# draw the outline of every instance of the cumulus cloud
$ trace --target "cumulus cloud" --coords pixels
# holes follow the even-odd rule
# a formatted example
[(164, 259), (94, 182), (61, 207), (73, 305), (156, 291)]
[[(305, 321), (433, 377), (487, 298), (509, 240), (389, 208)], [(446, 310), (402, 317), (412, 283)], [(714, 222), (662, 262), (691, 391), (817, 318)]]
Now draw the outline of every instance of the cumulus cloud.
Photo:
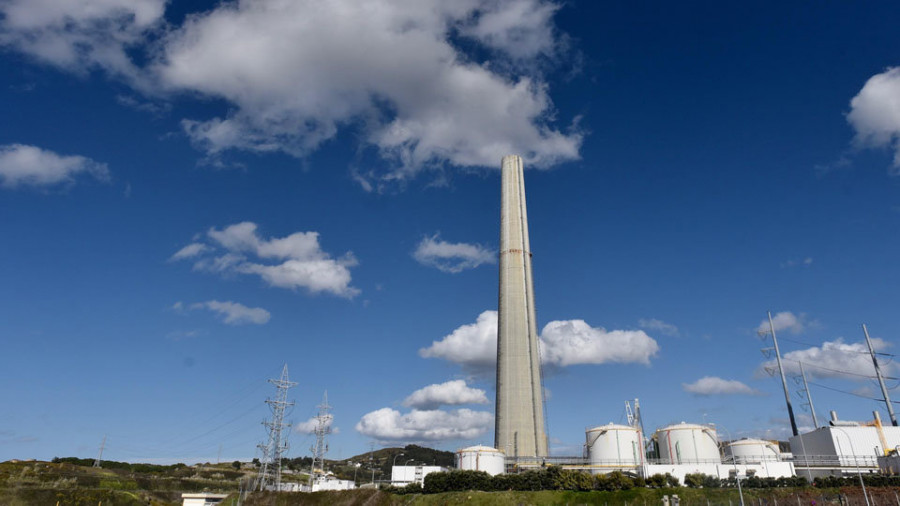
[(438, 239), (438, 234), (431, 237), (425, 237), (417, 246), (413, 254), (414, 259), (423, 265), (434, 267), (444, 272), (457, 273), (467, 269), (471, 269), (487, 263), (495, 263), (496, 259), (495, 253), (480, 245), (464, 243), (452, 243)]
[[(775, 313), (772, 318), (772, 324), (776, 332), (786, 330), (794, 334), (802, 333), (806, 328), (808, 322), (805, 314), (801, 313), (797, 315), (789, 311)], [(768, 319), (762, 320), (757, 328), (757, 332), (762, 333), (770, 332), (770, 324)]]
[(613, 330), (608, 331), (601, 327), (592, 327), (582, 320), (550, 321), (541, 332), (541, 354), (544, 363), (563, 366), (583, 364), (624, 363), (637, 363), (649, 365), (650, 359), (658, 353), (659, 347), (655, 340), (642, 331)]
[[(782, 363), (786, 374), (800, 374), (799, 367), (799, 362), (803, 362), (806, 375), (813, 378), (838, 378), (862, 381), (875, 376), (874, 366), (868, 351), (868, 347), (864, 342), (850, 343), (845, 343), (842, 338), (838, 338), (833, 341), (828, 341), (817, 347), (811, 347), (806, 349), (793, 351), (783, 354)], [(766, 370), (777, 370), (776, 360), (772, 359), (761, 364), (756, 373), (758, 377), (766, 374)], [(890, 344), (879, 338), (871, 338), (873, 348), (877, 351), (887, 348)], [(882, 365), (882, 371), (892, 375), (896, 370), (896, 366), (890, 363)]]
[[(643, 331), (607, 330), (601, 327), (592, 327), (582, 320), (550, 321), (543, 329), (540, 338), (541, 357), (544, 364), (564, 367), (579, 364), (634, 363), (648, 364), (659, 351), (658, 343)], [(496, 359), (497, 311), (484, 311), (475, 323), (461, 326), (442, 339), (433, 342), (431, 346), (418, 350), (421, 356), (427, 358), (441, 358), (474, 370), (483, 371), (494, 366)]]
[(433, 409), (443, 405), (484, 404), (488, 405), (489, 401), (484, 390), (472, 388), (467, 385), (465, 380), (454, 380), (439, 384), (432, 384), (415, 391), (403, 401), (403, 406), (421, 409)]
[(856, 132), (855, 141), (859, 146), (880, 147), (888, 147), (894, 150), (893, 168), (892, 172), (896, 175), (900, 175), (900, 67), (894, 67), (872, 77), (868, 80), (860, 91), (851, 101), (851, 111), (847, 114), (847, 119)]
[(364, 415), (356, 425), (356, 430), (366, 436), (382, 441), (424, 442), (474, 439), (486, 433), (493, 425), (493, 415), (489, 412), (472, 410), (463, 408), (451, 411), (433, 410), (414, 410), (405, 414), (390, 408), (383, 408)]
[(654, 318), (648, 319), (641, 319), (637, 322), (639, 327), (649, 330), (654, 330), (669, 336), (679, 336), (680, 334), (678, 327), (674, 325)]
[(419, 350), (419, 354), (424, 358), (439, 358), (462, 365), (468, 368), (476, 370), (482, 370), (492, 367), (496, 363), (498, 312), (490, 310), (480, 314), (475, 323), (461, 326), (440, 340), (433, 342), (431, 346)]
[[(305, 421), (294, 424), (294, 431), (303, 434), (314, 434), (319, 422), (317, 417), (312, 417)], [(329, 414), (325, 416), (324, 423), (327, 428), (329, 428), (331, 433), (334, 434), (340, 433), (338, 427), (333, 427), (333, 415)]]
[(353, 129), (364, 146), (373, 148), (391, 166), (388, 170), (366, 169), (356, 176), (369, 187), (408, 178), (426, 166), (498, 166), (501, 155), (520, 152), (530, 166), (543, 167), (578, 158), (583, 136), (574, 118), (568, 126), (557, 126), (554, 108), (540, 64), (560, 60), (563, 37), (556, 32), (553, 19), (560, 5), (550, 0), (367, 1), (349, 0), (244, 0), (225, 2), (187, 17), (179, 27), (164, 24), (165, 0), (6, 0), (0, 3), (0, 43), (49, 64), (81, 74), (97, 67), (126, 82), (148, 97), (165, 98), (180, 93), (224, 100), (232, 111), (225, 116), (183, 118), (182, 129), (195, 145), (213, 158), (231, 149), (305, 156), (344, 129)]
[(707, 376), (697, 380), (693, 383), (683, 383), (682, 387), (685, 391), (699, 396), (722, 395), (760, 395), (760, 392), (737, 380), (728, 380), (717, 377)]
[(237, 302), (212, 300), (205, 302), (192, 304), (191, 309), (206, 309), (214, 312), (218, 314), (226, 324), (233, 325), (238, 325), (250, 323), (260, 325), (267, 323), (271, 317), (271, 313), (263, 308), (251, 308)]
[(565, 133), (548, 125), (553, 109), (546, 84), (536, 76), (506, 76), (469, 60), (450, 40), (455, 31), (476, 44), (488, 46), (509, 57), (529, 58), (553, 46), (552, 14), (556, 5), (540, 0), (528, 0), (533, 11), (512, 0), (468, 0), (447, 3), (440, 0), (361, 2), (355, 0), (299, 1), (258, 0), (228, 3), (193, 17), (167, 38), (155, 70), (167, 87), (226, 99), (236, 107), (228, 117), (184, 120), (183, 127), (195, 144), (213, 155), (232, 148), (262, 152), (283, 151), (300, 157), (335, 136), (341, 126), (362, 125), (364, 141), (400, 168), (379, 177), (400, 180), (422, 167), (447, 162), (459, 166), (496, 166), (503, 153), (523, 153), (529, 165), (543, 166), (578, 158), (582, 135), (576, 131)]
[(200, 257), (194, 263), (195, 270), (226, 274), (255, 274), (271, 286), (292, 289), (303, 288), (314, 294), (326, 293), (351, 298), (361, 292), (351, 285), (350, 268), (358, 264), (351, 251), (336, 259), (321, 249), (318, 232), (297, 232), (282, 238), (262, 239), (257, 232), (258, 226), (251, 222), (243, 222), (220, 229), (211, 228), (206, 235), (211, 244), (194, 242), (173, 254), (172, 260)]
[(145, 41), (145, 35), (161, 22), (167, 0), (7, 0), (0, 3), (0, 44), (14, 48), (43, 62), (77, 72), (83, 72), (92, 68), (101, 68), (115, 75), (126, 78), (135, 83), (139, 72), (128, 55), (128, 49)]
[(82, 174), (88, 175), (102, 181), (107, 181), (109, 177), (109, 172), (106, 165), (82, 156), (64, 156), (35, 146), (18, 144), (0, 145), (0, 182), (3, 186), (11, 188), (28, 185), (33, 186), (49, 186), (74, 182), (75, 177)]

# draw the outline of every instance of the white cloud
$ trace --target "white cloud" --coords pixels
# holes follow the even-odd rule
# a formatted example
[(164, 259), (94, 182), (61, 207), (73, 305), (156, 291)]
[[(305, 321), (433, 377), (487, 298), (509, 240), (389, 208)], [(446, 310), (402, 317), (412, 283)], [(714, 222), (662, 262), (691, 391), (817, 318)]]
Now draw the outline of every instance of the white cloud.
[(191, 309), (207, 309), (216, 313), (223, 319), (224, 323), (231, 325), (238, 325), (250, 323), (260, 325), (267, 323), (271, 317), (271, 313), (263, 308), (251, 308), (237, 302), (212, 300), (207, 302), (191, 304)]
[(443, 405), (488, 404), (489, 401), (484, 390), (472, 388), (467, 385), (465, 380), (454, 380), (439, 384), (432, 384), (415, 391), (403, 401), (403, 406), (421, 409), (433, 409)]
[(782, 268), (790, 268), (798, 266), (808, 267), (813, 263), (813, 259), (810, 257), (806, 257), (800, 260), (792, 259), (788, 260), (780, 264)]
[(405, 414), (390, 408), (384, 408), (365, 414), (356, 425), (356, 430), (366, 436), (382, 441), (402, 441), (406, 442), (466, 440), (478, 437), (486, 433), (493, 425), (493, 416), (491, 412), (469, 410), (465, 408), (451, 411), (433, 410), (414, 410)]
[(560, 5), (540, 0), (504, 0), (500, 1), (486, 2), (482, 10), (474, 21), (460, 30), (463, 35), (473, 37), (492, 49), (504, 52), (519, 60), (529, 59), (541, 56), (550, 56), (556, 50), (558, 45), (553, 29), (552, 19)]
[(552, 13), (556, 5), (544, 1), (529, 0), (535, 10), (525, 10), (519, 1), (467, 0), (444, 2), (439, 0), (360, 2), (356, 0), (308, 1), (257, 0), (226, 4), (191, 18), (165, 40), (162, 57), (156, 64), (155, 71), (168, 88), (222, 98), (234, 104), (234, 112), (226, 117), (184, 120), (183, 127), (196, 145), (213, 155), (233, 148), (262, 152), (283, 151), (300, 157), (332, 138), (344, 127), (362, 128), (362, 141), (393, 162), (396, 169), (384, 174), (361, 171), (358, 176), (377, 183), (406, 178), (425, 166), (449, 163), (459, 166), (497, 166), (503, 153), (522, 153), (529, 165), (542, 167), (578, 158), (582, 135), (576, 131), (565, 133), (548, 125), (554, 113), (546, 84), (535, 74), (527, 77), (500, 74), (493, 65), (477, 65), (451, 43), (451, 34), (456, 30), (470, 41), (499, 50), (497, 58), (528, 58), (553, 47)]
[(461, 326), (440, 340), (433, 342), (431, 346), (419, 350), (419, 354), (424, 358), (439, 358), (453, 362), (475, 370), (483, 370), (492, 366), (496, 363), (497, 346), (497, 333), (498, 315), (497, 311), (488, 310), (480, 314), (475, 323)]
[(160, 23), (167, 0), (7, 0), (0, 3), (0, 44), (14, 48), (43, 62), (81, 73), (93, 67), (103, 68), (111, 73), (134, 81), (138, 72), (127, 53), (128, 48), (142, 43), (147, 32)]
[(417, 246), (413, 254), (414, 259), (423, 265), (434, 267), (444, 272), (457, 273), (467, 269), (471, 269), (487, 263), (495, 263), (496, 259), (495, 253), (480, 245), (464, 243), (452, 243), (441, 240), (436, 235), (431, 237), (425, 237)]
[[(544, 364), (564, 367), (577, 364), (634, 363), (649, 364), (651, 358), (659, 352), (659, 346), (655, 340), (642, 331), (606, 330), (600, 327), (592, 327), (582, 320), (550, 321), (544, 328), (540, 336), (541, 356)], [(421, 356), (427, 358), (441, 358), (474, 370), (482, 371), (494, 365), (496, 360), (497, 311), (484, 311), (474, 324), (463, 325), (441, 340), (433, 342), (431, 346), (418, 350)]]
[[(842, 338), (838, 338), (833, 341), (824, 342), (821, 346), (793, 351), (783, 354), (782, 363), (786, 374), (800, 374), (798, 362), (802, 362), (807, 377), (814, 378), (839, 378), (860, 381), (875, 376), (874, 366), (867, 346), (864, 342), (850, 343), (844, 343)], [(773, 359), (762, 363), (756, 372), (757, 376), (765, 374), (766, 369), (777, 370), (777, 361)], [(879, 338), (871, 338), (872, 344), (876, 351), (885, 349), (890, 344)], [(882, 371), (892, 375), (896, 368), (893, 363), (882, 364)], [(845, 375), (841, 371), (851, 373)]]
[(552, 20), (560, 4), (550, 0), (368, 0), (235, 0), (189, 15), (181, 26), (167, 26), (163, 16), (167, 0), (6, 0), (0, 3), (0, 43), (52, 65), (82, 74), (99, 67), (154, 100), (180, 93), (226, 101), (231, 112), (223, 117), (184, 118), (181, 125), (191, 141), (213, 158), (232, 149), (305, 155), (347, 128), (389, 162), (390, 168), (358, 170), (357, 178), (371, 188), (407, 178), (424, 168), (444, 165), (497, 167), (503, 154), (521, 153), (530, 167), (547, 167), (560, 162), (578, 159), (583, 136), (574, 118), (569, 128), (559, 128), (541, 64), (561, 60), (566, 36), (557, 33)]
[(679, 336), (680, 332), (676, 325), (653, 318), (649, 319), (639, 319), (638, 324), (641, 328), (658, 331), (664, 335), (673, 336)]
[(728, 380), (717, 377), (707, 376), (697, 380), (693, 383), (683, 383), (682, 387), (685, 391), (693, 394), (702, 396), (719, 395), (760, 395), (760, 392), (737, 380)]
[(72, 183), (76, 175), (85, 174), (106, 182), (109, 178), (109, 172), (106, 165), (82, 156), (65, 156), (34, 146), (17, 144), (0, 145), (0, 180), (3, 186), (13, 188), (21, 185), (42, 186), (49, 186), (64, 183)]
[(635, 331), (619, 330), (608, 331), (601, 327), (592, 327), (582, 320), (550, 321), (541, 332), (542, 349), (541, 353), (544, 363), (565, 366), (580, 364), (627, 363), (639, 363), (649, 365), (650, 359), (658, 353), (659, 347), (656, 341), (640, 330)]
[[(294, 423), (294, 431), (303, 434), (314, 434), (319, 422), (317, 417), (313, 417), (304, 422)], [(333, 427), (333, 415), (327, 414), (325, 420), (325, 426), (331, 428), (331, 433), (334, 434), (340, 433), (337, 427)]]
[(870, 78), (859, 92), (851, 101), (851, 111), (847, 114), (847, 119), (856, 132), (855, 142), (860, 146), (883, 147), (889, 147), (894, 150), (893, 171), (895, 175), (900, 174), (900, 67), (894, 67), (887, 70)]
[(173, 261), (196, 257), (213, 249), (203, 243), (192, 243), (181, 249), (169, 258)]
[[(772, 318), (772, 324), (776, 332), (787, 330), (794, 334), (798, 334), (803, 332), (808, 324), (807, 319), (805, 314), (801, 313), (797, 315), (789, 311), (775, 313)], [(770, 331), (770, 324), (768, 319), (762, 320), (757, 328), (757, 332), (765, 333)]]
[[(220, 229), (211, 228), (206, 235), (218, 248), (195, 242), (183, 248), (173, 255), (172, 260), (191, 258), (215, 251), (216, 255), (199, 258), (194, 264), (195, 270), (227, 274), (255, 274), (271, 286), (292, 289), (303, 288), (314, 294), (327, 293), (350, 298), (361, 292), (351, 285), (350, 268), (358, 264), (351, 251), (336, 259), (321, 249), (318, 232), (297, 232), (282, 238), (262, 239), (257, 233), (257, 224), (250, 222), (243, 222)], [(274, 260), (281, 263), (266, 263), (248, 260), (248, 254), (262, 260)]]

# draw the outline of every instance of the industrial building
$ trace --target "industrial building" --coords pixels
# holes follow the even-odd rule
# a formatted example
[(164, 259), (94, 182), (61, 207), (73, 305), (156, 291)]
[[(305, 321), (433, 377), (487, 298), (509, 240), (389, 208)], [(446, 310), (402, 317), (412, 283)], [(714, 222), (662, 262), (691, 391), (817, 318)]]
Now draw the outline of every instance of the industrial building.
[(879, 413), (873, 412), (874, 418), (871, 422), (844, 421), (838, 419), (836, 413), (831, 411), (832, 418), (827, 426), (817, 428), (813, 431), (790, 438), (793, 459), (800, 475), (814, 478), (820, 476), (838, 476), (881, 472), (880, 457), (886, 472), (890, 472), (892, 459), (886, 458), (891, 451), (900, 446), (900, 426), (882, 426)]
[(449, 469), (439, 466), (413, 465), (415, 466), (393, 466), (391, 476), (391, 485), (401, 487), (413, 484), (423, 485), (425, 476), (431, 473), (438, 472), (445, 472)]

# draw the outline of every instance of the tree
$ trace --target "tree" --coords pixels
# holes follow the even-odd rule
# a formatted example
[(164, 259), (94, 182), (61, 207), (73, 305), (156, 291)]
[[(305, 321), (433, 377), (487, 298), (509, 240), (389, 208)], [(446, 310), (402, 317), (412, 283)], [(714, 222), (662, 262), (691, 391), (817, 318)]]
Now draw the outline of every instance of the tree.
[(254, 458), (252, 459), (252, 463), (255, 467), (259, 467), (261, 464), (259, 459), (258, 458)]
[(237, 461), (232, 462), (232, 467), (237, 470), (240, 470), (242, 465), (241, 462), (236, 460)]

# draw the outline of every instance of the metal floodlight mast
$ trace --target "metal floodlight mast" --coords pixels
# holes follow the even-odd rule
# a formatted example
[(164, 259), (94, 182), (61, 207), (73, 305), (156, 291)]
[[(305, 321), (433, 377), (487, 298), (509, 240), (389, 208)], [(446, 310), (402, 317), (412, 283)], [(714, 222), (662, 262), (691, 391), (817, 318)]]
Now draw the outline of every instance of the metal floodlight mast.
[(873, 347), (865, 323), (862, 326), (869, 351), (874, 364), (876, 374), (887, 408), (891, 421), (893, 426), (898, 426), (898, 422), (886, 387), (884, 381), (878, 361)]
[(784, 394), (790, 421), (793, 435), (796, 436), (799, 434), (792, 407), (791, 401), (783, 368), (775, 330), (771, 312), (767, 312), (767, 314), (770, 326), (770, 332), (772, 336), (777, 363), (784, 391)]

